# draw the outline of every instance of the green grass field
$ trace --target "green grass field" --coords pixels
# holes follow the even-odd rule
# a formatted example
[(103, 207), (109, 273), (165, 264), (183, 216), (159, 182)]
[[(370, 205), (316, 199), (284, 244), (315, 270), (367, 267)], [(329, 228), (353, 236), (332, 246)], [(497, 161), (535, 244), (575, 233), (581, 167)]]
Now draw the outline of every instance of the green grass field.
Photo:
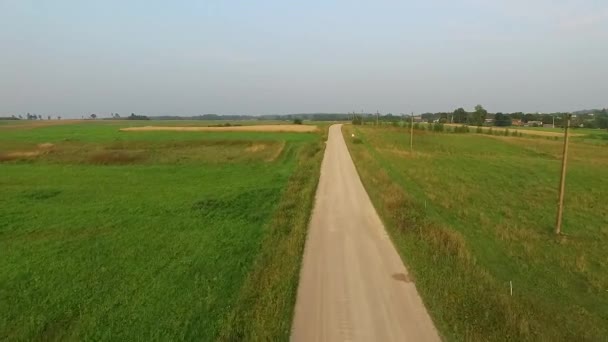
[(562, 142), (543, 138), (502, 137), (471, 133), (462, 134), (415, 131), (413, 154), (409, 150), (409, 130), (402, 128), (359, 126), (344, 126), (343, 131), (360, 176), (404, 261), (412, 274), (425, 303), (444, 338), (448, 340), (575, 341), (601, 341), (608, 336), (608, 215), (608, 151), (605, 145), (589, 144), (580, 138), (571, 142), (563, 231), (565, 235), (556, 237), (554, 231)]
[(0, 313), (0, 340), (189, 340), (288, 339), (305, 234), (322, 156), (324, 129), (317, 133), (207, 132), (119, 132), (118, 128), (135, 124), (163, 125), (167, 122), (101, 122), (97, 121), (38, 126), (11, 122), (0, 126)]

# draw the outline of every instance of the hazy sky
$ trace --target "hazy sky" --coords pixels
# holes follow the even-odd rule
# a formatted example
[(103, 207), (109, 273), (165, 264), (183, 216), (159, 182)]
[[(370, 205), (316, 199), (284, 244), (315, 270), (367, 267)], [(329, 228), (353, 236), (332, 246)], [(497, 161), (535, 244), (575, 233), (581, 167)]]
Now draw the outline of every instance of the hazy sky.
[(268, 114), (277, 113), (375, 111), (398, 113), (452, 110), (461, 106), (470, 109), (479, 102), (491, 111), (561, 111), (608, 106), (608, 0), (493, 0), (342, 1), (168, 1), (0, 0), (0, 115), (33, 113), (81, 117), (89, 113), (120, 113), (194, 115), (205, 113), (234, 114)]

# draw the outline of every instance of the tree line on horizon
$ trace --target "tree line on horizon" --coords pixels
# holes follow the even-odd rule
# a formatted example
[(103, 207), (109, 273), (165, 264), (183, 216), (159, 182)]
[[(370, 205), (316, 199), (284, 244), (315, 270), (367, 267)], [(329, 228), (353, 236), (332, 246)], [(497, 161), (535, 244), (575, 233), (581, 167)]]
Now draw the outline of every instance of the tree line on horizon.
[[(122, 117), (117, 113), (110, 113), (107, 118), (94, 114), (87, 115), (80, 118), (110, 120), (214, 120), (229, 121), (252, 120), (268, 120), (287, 121), (300, 120), (323, 121), (356, 121), (360, 123), (380, 121), (389, 122), (401, 121), (410, 117), (406, 115), (395, 115), (391, 113), (384, 114), (376, 113), (356, 113), (304, 113), (296, 114), (248, 115), (236, 115), (204, 114), (193, 116), (177, 116), (167, 115), (152, 117), (132, 113), (128, 116)], [(517, 120), (525, 124), (531, 122), (542, 124), (553, 124), (557, 127), (563, 126), (563, 118), (566, 113), (562, 112), (548, 113), (525, 113), (521, 112), (505, 113), (500, 112), (490, 113), (481, 105), (477, 105), (471, 113), (461, 107), (451, 112), (438, 112), (434, 113), (428, 112), (416, 115), (421, 121), (428, 122), (451, 123), (479, 126), (485, 125), (504, 126), (511, 126)], [(583, 110), (571, 113), (576, 115), (572, 120), (572, 127), (579, 127), (608, 129), (608, 108), (599, 109)], [(27, 113), (25, 117), (21, 115), (12, 115), (8, 117), (0, 117), (4, 120), (44, 120), (43, 116)], [(49, 115), (46, 119), (50, 120), (54, 117)], [(61, 120), (62, 116), (55, 116), (56, 119)]]
[[(427, 112), (414, 116), (417, 122), (442, 123), (450, 123), (477, 126), (501, 126), (506, 127), (511, 126), (517, 121), (523, 124), (534, 123), (533, 125), (540, 126), (550, 124), (556, 127), (563, 127), (563, 119), (566, 114), (574, 114), (571, 120), (571, 126), (576, 127), (608, 129), (608, 109), (599, 109), (587, 110), (570, 113), (561, 112), (547, 113), (525, 113), (521, 112), (505, 113), (500, 112), (490, 113), (481, 105), (477, 105), (473, 111), (469, 112), (462, 108), (458, 108), (452, 112), (439, 112), (435, 113)], [(389, 122), (396, 122), (410, 119), (410, 115), (396, 115), (389, 113), (384, 115), (378, 114), (367, 113), (365, 114), (351, 114), (351, 118), (355, 124), (375, 123), (376, 121)]]

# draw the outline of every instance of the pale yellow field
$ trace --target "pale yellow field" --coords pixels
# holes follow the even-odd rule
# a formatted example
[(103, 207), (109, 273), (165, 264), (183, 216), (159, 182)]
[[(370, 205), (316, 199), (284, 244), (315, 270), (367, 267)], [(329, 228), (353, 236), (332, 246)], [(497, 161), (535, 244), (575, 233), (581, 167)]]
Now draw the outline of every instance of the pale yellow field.
[(120, 131), (195, 131), (220, 131), (227, 132), (231, 131), (238, 132), (313, 132), (317, 130), (317, 126), (307, 125), (253, 125), (249, 126), (239, 126), (217, 127), (210, 127), (194, 126), (190, 127), (172, 126), (149, 126), (137, 127), (121, 128)]
[[(483, 131), (485, 132), (492, 128), (493, 131), (498, 132), (503, 132), (507, 129), (511, 132), (516, 131), (523, 134), (528, 135), (542, 136), (551, 137), (561, 137), (564, 135), (562, 132), (544, 131), (537, 130), (519, 129), (515, 126), (511, 127), (505, 127), (507, 128), (493, 126), (494, 127), (482, 127)], [(445, 124), (446, 126), (457, 127), (462, 126), (459, 124)], [(569, 133), (570, 136), (582, 136), (585, 134), (573, 133)], [(469, 126), (469, 130), (472, 130), (478, 128), (475, 126)]]

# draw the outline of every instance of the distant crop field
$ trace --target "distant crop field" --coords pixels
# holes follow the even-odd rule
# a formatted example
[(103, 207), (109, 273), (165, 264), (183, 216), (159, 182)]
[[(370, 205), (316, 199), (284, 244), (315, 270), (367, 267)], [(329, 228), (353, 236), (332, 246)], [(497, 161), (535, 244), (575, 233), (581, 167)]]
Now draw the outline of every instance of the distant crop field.
[(324, 130), (310, 133), (226, 132), (120, 132), (118, 128), (130, 126), (133, 122), (73, 122), (45, 125), (22, 122), (0, 126), (0, 340), (192, 340), (287, 339), (289, 332), (302, 250), (322, 155)]
[[(480, 127), (474, 126), (464, 126), (460, 124), (444, 124), (444, 128), (453, 130), (458, 128), (467, 127), (470, 133), (480, 130), (484, 133), (491, 133), (496, 134), (505, 133), (508, 135), (522, 135), (549, 138), (561, 138), (564, 134), (564, 129), (562, 128), (535, 127), (513, 126), (504, 127), (500, 126), (484, 126)], [(604, 129), (595, 129), (587, 128), (571, 127), (569, 131), (570, 136), (579, 140), (585, 140), (588, 142), (603, 143), (608, 141), (608, 131)], [(429, 127), (429, 124), (425, 123), (418, 124), (421, 126)]]
[(313, 132), (317, 130), (316, 126), (297, 124), (286, 124), (280, 125), (276, 124), (272, 125), (261, 125), (227, 125), (206, 127), (196, 126), (146, 126), (121, 128), (121, 131), (141, 132), (142, 131), (199, 131), (214, 132), (212, 131), (221, 132)]
[(599, 341), (608, 337), (608, 214), (608, 151), (605, 145), (589, 143), (583, 138), (572, 138), (567, 176), (563, 236), (554, 235), (557, 195), (563, 141), (538, 137), (497, 136), (485, 134), (414, 131), (414, 153), (410, 152), (409, 130), (401, 127), (343, 126), (343, 132), (361, 178), (414, 279), (426, 305), (445, 340), (571, 341), (576, 340)]

